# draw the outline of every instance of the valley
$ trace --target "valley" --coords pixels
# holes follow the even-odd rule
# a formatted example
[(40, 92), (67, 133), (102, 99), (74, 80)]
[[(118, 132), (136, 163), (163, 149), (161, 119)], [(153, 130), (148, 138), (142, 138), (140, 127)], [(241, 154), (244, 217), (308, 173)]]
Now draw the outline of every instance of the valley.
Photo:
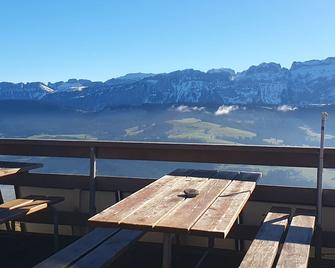
[[(236, 106), (233, 110), (227, 106), (221, 106), (227, 113), (218, 113), (219, 106), (196, 107), (183, 105), (179, 106), (157, 105), (111, 109), (100, 112), (91, 113), (60, 109), (34, 104), (10, 105), (7, 101), (6, 105), (0, 105), (1, 125), (0, 134), (2, 138), (61, 139), (107, 140), (130, 141), (183, 142), (230, 144), (241, 144), (279, 146), (319, 146), (320, 113), (325, 110), (330, 114), (326, 129), (326, 146), (335, 146), (335, 126), (332, 122), (335, 114), (335, 107), (331, 106), (308, 108), (290, 109), (273, 106), (260, 107), (252, 106)], [(177, 167), (198, 168), (214, 168), (221, 169), (263, 171), (264, 176), (260, 183), (313, 187), (316, 182), (316, 170), (307, 168), (299, 168), (248, 166), (209, 164), (136, 161), (129, 162), (122, 160), (98, 160), (98, 174), (121, 175), (140, 177), (159, 177), (163, 174)], [(45, 166), (42, 171), (51, 172), (65, 172), (75, 174), (87, 174), (87, 160), (77, 159), (58, 159), (27, 157), (16, 157), (15, 160), (42, 162)], [(335, 173), (331, 170), (325, 170), (325, 186), (335, 188)], [(3, 159), (11, 159), (11, 157), (2, 156)], [(19, 107), (14, 110), (8, 107)]]

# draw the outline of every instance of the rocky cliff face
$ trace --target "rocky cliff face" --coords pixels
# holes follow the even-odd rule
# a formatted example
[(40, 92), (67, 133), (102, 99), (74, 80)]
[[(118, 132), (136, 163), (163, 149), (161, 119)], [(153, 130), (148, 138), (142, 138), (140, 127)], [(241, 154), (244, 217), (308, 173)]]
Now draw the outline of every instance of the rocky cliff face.
[(135, 106), (145, 104), (180, 104), (184, 103), (191, 104), (240, 104), (273, 105), (290, 104), (299, 105), (322, 104), (335, 104), (335, 58), (328, 58), (324, 60), (315, 60), (304, 62), (294, 62), (290, 69), (283, 68), (277, 63), (263, 63), (257, 66), (251, 66), (248, 70), (238, 73), (230, 69), (214, 69), (204, 72), (190, 69), (163, 74), (132, 74), (102, 82), (93, 82), (89, 80), (78, 79), (71, 79), (66, 82), (48, 83), (48, 85), (39, 82), (22, 84), (16, 84), (4, 82), (0, 83), (0, 100), (8, 99), (37, 100), (75, 109), (95, 111), (110, 107), (123, 106)]

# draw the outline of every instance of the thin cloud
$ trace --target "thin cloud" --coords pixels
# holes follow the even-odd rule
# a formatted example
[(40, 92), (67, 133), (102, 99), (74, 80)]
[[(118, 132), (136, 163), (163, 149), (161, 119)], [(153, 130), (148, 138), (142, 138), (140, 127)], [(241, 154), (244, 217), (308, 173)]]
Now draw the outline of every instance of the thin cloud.
[(230, 113), (239, 109), (239, 106), (235, 105), (227, 106), (223, 105), (219, 107), (215, 113), (215, 115), (226, 115)]

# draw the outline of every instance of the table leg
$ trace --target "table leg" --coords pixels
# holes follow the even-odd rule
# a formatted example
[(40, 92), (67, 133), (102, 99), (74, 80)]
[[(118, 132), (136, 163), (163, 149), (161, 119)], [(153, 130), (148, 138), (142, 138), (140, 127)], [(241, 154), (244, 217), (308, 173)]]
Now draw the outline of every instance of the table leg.
[(170, 233), (163, 233), (163, 260), (162, 267), (165, 268), (171, 268), (171, 260), (172, 242), (172, 234)]
[[(243, 241), (239, 239), (235, 239), (235, 250), (241, 252), (239, 251), (243, 251)], [(240, 214), (237, 219), (236, 221), (237, 225), (239, 225), (243, 223), (243, 221), (242, 214)]]

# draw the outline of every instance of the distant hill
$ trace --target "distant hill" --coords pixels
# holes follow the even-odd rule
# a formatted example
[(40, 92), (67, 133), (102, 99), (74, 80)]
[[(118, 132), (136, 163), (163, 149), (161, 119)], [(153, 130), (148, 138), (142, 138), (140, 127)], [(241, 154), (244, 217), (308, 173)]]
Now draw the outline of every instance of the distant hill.
[(331, 57), (324, 60), (314, 60), (303, 62), (294, 62), (290, 69), (284, 68), (278, 63), (263, 63), (256, 66), (252, 66), (245, 71), (238, 73), (231, 69), (226, 68), (212, 69), (206, 72), (190, 69), (161, 74), (155, 74), (135, 73), (108, 80), (104, 82), (79, 79), (71, 79), (65, 82), (50, 83), (46, 84), (40, 82), (26, 83), (18, 83), (0, 82), (0, 100), (27, 100), (41, 102), (72, 109), (90, 111), (99, 111), (110, 107), (127, 106), (137, 106), (145, 104), (199, 104), (204, 105), (208, 104), (265, 105), (276, 105), (289, 104), (297, 106), (302, 106), (316, 104), (335, 104), (335, 57)]

